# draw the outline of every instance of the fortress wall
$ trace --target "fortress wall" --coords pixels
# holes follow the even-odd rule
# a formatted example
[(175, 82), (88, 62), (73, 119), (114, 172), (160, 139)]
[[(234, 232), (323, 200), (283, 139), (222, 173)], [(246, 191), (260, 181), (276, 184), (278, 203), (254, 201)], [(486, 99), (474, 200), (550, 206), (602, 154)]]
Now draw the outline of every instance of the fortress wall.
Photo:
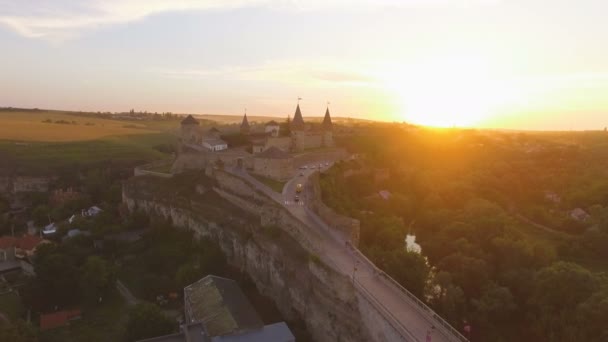
[(323, 136), (321, 132), (308, 132), (302, 135), (301, 134), (299, 141), (301, 149), (308, 149), (319, 148), (323, 146)]
[(226, 167), (232, 167), (236, 166), (239, 159), (243, 159), (243, 166), (247, 168), (253, 167), (253, 155), (240, 151), (229, 151), (214, 152), (201, 150), (199, 151), (193, 151), (180, 154), (176, 159), (171, 170), (172, 174), (180, 173), (187, 170), (202, 170), (208, 165), (214, 165), (220, 159)]
[[(250, 213), (260, 217), (260, 222), (262, 226), (277, 226), (288, 232), (290, 236), (305, 248), (311, 252), (316, 253), (317, 249), (314, 236), (305, 225), (292, 215), (289, 211), (262, 192), (256, 189), (255, 186), (240, 178), (222, 170), (215, 170), (214, 174), (218, 187), (213, 189), (221, 196), (236, 206), (245, 210)], [(316, 237), (317, 240), (322, 237)]]
[(309, 181), (307, 184), (307, 188), (310, 208), (329, 226), (335, 229), (350, 238), (351, 242), (354, 246), (358, 246), (360, 233), (360, 221), (349, 217), (338, 214), (332, 209), (327, 206), (323, 203), (319, 179), (319, 173), (315, 172), (309, 177)]
[(47, 192), (49, 189), (50, 178), (44, 177), (31, 177), (19, 176), (13, 178), (9, 180), (12, 186), (11, 192), (15, 193), (26, 192)]
[[(304, 236), (298, 234), (297, 230), (306, 229), (303, 233), (313, 236), (309, 228), (305, 227), (285, 209), (245, 180), (221, 170), (215, 170), (215, 182), (219, 187), (202, 194), (185, 196), (170, 191), (166, 193), (161, 189), (171, 189), (173, 180), (147, 177), (135, 177), (123, 184), (123, 202), (131, 211), (140, 210), (170, 219), (176, 227), (180, 227), (194, 231), (196, 236), (209, 238), (220, 246), (229, 263), (249, 275), (261, 294), (271, 297), (286, 320), (302, 319), (315, 342), (373, 342), (416, 341), (405, 336), (386, 318), (383, 307), (349, 278), (326, 265), (322, 259), (311, 257), (311, 247)], [(219, 194), (235, 206), (232, 210), (220, 198), (204, 197)], [(260, 218), (261, 224), (254, 224), (248, 212)], [(278, 234), (268, 229), (268, 225), (280, 229)], [(192, 187), (196, 188), (200, 185), (196, 183)]]
[[(350, 341), (354, 342), (385, 341), (371, 338), (379, 333), (370, 331), (363, 318), (370, 313), (360, 313), (362, 308), (359, 296), (350, 279), (326, 266), (323, 262), (311, 257), (307, 248), (289, 234), (270, 234), (267, 228), (251, 222), (249, 216), (235, 207), (232, 211), (222, 204), (220, 218), (211, 219), (213, 208), (209, 209), (208, 199), (194, 197), (176, 198), (161, 192), (162, 187), (154, 185), (159, 182), (172, 182), (168, 179), (136, 177), (123, 185), (123, 202), (131, 211), (140, 210), (170, 219), (175, 226), (193, 230), (196, 237), (206, 237), (217, 243), (225, 254), (228, 262), (249, 275), (261, 294), (271, 297), (284, 317), (289, 320), (302, 319), (313, 340), (319, 342)], [(218, 180), (226, 189), (225, 194), (240, 208), (247, 208), (268, 220), (277, 215), (278, 221), (273, 221), (283, 230), (290, 219), (286, 213), (271, 213), (278, 208), (261, 203), (269, 200), (232, 176), (218, 171)], [(237, 194), (229, 192), (228, 188), (245, 185), (244, 189)], [(366, 310), (375, 308), (362, 307)]]
[(267, 149), (271, 147), (276, 147), (288, 153), (291, 149), (292, 143), (292, 138), (290, 137), (269, 137), (267, 140), (266, 144), (265, 149)]
[(330, 149), (323, 151), (319, 151), (303, 153), (295, 156), (294, 159), (294, 167), (297, 168), (304, 165), (316, 164), (322, 161), (325, 162), (333, 162), (346, 159), (350, 156), (346, 150), (339, 148), (334, 149)]
[(254, 173), (273, 179), (282, 181), (287, 180), (293, 177), (295, 171), (293, 165), (292, 159), (278, 159), (258, 158), (254, 158), (253, 169)]

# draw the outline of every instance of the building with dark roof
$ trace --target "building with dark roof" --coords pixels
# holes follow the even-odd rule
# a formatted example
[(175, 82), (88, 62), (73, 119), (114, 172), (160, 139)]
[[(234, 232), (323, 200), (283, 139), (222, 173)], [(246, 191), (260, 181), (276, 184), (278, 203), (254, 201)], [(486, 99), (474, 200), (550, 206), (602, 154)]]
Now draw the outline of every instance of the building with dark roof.
[(202, 321), (206, 331), (213, 336), (225, 335), (231, 333), (238, 333), (243, 331), (259, 329), (263, 327), (263, 323), (247, 299), (238, 286), (235, 281), (217, 276), (210, 275), (184, 288), (184, 307), (186, 322), (190, 323)]
[(210, 275), (184, 288), (184, 311), (186, 323), (180, 327), (180, 332), (168, 335), (143, 340), (139, 342), (295, 342), (295, 338), (284, 322), (265, 325), (260, 318), (235, 281), (230, 279)]

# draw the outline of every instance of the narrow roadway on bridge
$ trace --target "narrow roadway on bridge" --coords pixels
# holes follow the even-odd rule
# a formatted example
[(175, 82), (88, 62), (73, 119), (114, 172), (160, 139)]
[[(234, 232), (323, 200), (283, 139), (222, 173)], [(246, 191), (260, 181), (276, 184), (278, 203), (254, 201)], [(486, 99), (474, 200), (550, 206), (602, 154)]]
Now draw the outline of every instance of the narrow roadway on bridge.
[(299, 169), (295, 176), (286, 183), (281, 194), (277, 193), (242, 170), (235, 169), (230, 171), (246, 179), (259, 189), (281, 204), (311, 229), (311, 235), (318, 245), (316, 246), (321, 253), (320, 257), (334, 269), (352, 279), (369, 294), (398, 322), (399, 328), (407, 337), (407, 341), (427, 341), (427, 335), (430, 331), (432, 342), (447, 341), (459, 341), (455, 335), (449, 333), (440, 326), (421, 308), (395, 286), (381, 279), (377, 270), (365, 260), (361, 256), (348, 242), (348, 238), (336, 230), (331, 228), (309, 209), (305, 191), (300, 192), (298, 201), (295, 200), (296, 194), (296, 188), (300, 183), (305, 190), (310, 175), (331, 166), (324, 164), (320, 170), (317, 163), (313, 169), (310, 164), (306, 169)]
[(431, 331), (431, 341), (449, 341), (455, 339), (449, 334), (445, 334), (438, 328), (433, 330), (434, 322), (421, 312), (419, 307), (396, 288), (381, 280), (376, 270), (358, 255), (347, 242), (348, 238), (334, 229), (327, 226), (318, 216), (308, 209), (306, 191), (302, 191), (297, 202), (295, 200), (297, 184), (301, 184), (304, 190), (310, 175), (316, 171), (321, 171), (331, 166), (323, 163), (320, 170), (318, 165), (310, 165), (305, 169), (298, 170), (297, 175), (285, 184), (282, 194), (285, 207), (295, 216), (322, 236), (329, 236), (329, 239), (323, 239), (321, 249), (326, 257), (333, 263), (333, 267), (338, 271), (352, 278), (352, 277), (393, 315), (414, 339), (418, 341), (426, 341), (428, 332)]

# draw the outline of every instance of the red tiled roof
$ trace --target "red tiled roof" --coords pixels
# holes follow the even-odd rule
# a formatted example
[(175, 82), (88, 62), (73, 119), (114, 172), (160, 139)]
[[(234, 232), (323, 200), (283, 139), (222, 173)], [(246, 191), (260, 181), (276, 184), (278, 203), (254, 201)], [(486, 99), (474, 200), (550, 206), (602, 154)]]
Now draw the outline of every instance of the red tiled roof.
[(12, 236), (2, 236), (4, 237), (0, 237), (0, 249), (6, 249), (12, 247), (16, 244), (16, 238)]
[(24, 236), (17, 240), (15, 247), (25, 250), (31, 250), (38, 246), (43, 240), (43, 239), (37, 236), (33, 235), (24, 235)]
[(40, 330), (42, 331), (55, 328), (62, 327), (67, 325), (69, 320), (79, 318), (82, 312), (78, 309), (72, 310), (67, 310), (46, 314), (40, 315)]

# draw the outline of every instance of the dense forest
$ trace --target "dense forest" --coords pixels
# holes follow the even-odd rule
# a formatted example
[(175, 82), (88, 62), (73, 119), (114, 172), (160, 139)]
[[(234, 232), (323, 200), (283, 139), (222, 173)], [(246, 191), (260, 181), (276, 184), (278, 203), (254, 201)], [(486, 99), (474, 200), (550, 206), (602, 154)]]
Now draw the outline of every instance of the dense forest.
[[(361, 248), (376, 264), (425, 301), (460, 330), (467, 324), (471, 326), (471, 341), (603, 341), (608, 339), (608, 328), (605, 323), (608, 312), (608, 195), (608, 135), (604, 132), (525, 133), (452, 129), (442, 130), (419, 130), (395, 124), (377, 124), (338, 141), (358, 158), (337, 165), (321, 176), (324, 201), (339, 212), (361, 220)], [(422, 250), (421, 254), (407, 250), (404, 241), (406, 234), (414, 234)]]

